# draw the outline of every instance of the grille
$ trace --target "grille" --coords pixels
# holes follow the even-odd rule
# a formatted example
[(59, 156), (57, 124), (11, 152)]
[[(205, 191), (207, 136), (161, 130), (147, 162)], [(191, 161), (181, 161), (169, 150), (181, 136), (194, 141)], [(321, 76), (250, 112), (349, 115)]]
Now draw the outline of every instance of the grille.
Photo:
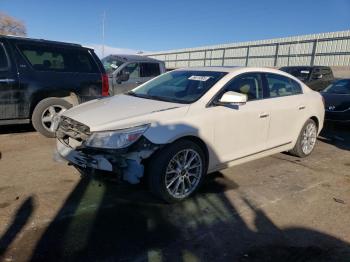
[(66, 117), (61, 117), (58, 128), (56, 134), (57, 138), (67, 145), (74, 148), (81, 145), (88, 137), (90, 135), (90, 131), (89, 127), (70, 118)]

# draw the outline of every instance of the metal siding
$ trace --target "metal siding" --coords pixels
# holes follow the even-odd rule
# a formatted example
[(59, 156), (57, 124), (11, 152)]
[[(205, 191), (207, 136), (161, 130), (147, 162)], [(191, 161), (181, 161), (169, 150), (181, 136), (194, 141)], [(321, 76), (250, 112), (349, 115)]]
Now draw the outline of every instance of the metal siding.
[(224, 62), (224, 66), (245, 66), (246, 60), (247, 59), (225, 59)]
[(347, 31), (333, 32), (281, 38), (226, 44), (211, 46), (173, 50), (163, 52), (149, 53), (148, 56), (160, 60), (167, 61), (167, 65), (179, 67), (194, 66), (218, 66), (245, 65), (249, 47), (248, 66), (276, 66), (299, 65), (311, 65), (313, 60), (315, 65), (344, 66), (349, 66), (350, 44), (350, 30)]
[(273, 67), (274, 65), (274, 58), (250, 58), (248, 61), (248, 66), (254, 66), (259, 67), (257, 66), (266, 67)]
[(337, 66), (350, 66), (350, 55), (329, 55), (327, 56), (316, 56), (315, 59), (315, 65)]
[(246, 47), (244, 48), (226, 49), (225, 52), (225, 57), (243, 57), (247, 55), (247, 49)]
[(249, 49), (249, 56), (271, 56), (275, 54), (276, 50), (276, 46), (275, 45), (273, 46), (269, 46), (251, 47)]
[(223, 50), (213, 50), (212, 53), (212, 58), (222, 58), (223, 56)]
[(190, 59), (204, 59), (205, 55), (205, 52), (192, 52), (194, 53), (190, 53)]
[(190, 61), (190, 65), (188, 66), (193, 67), (197, 67), (204, 66), (204, 61), (202, 60), (198, 60), (196, 61)]

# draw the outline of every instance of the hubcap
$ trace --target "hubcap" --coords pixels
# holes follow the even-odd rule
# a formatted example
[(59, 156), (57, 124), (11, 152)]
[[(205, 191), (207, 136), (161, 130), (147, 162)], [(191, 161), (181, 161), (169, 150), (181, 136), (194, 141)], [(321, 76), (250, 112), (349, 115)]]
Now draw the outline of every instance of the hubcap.
[(60, 105), (53, 105), (51, 106), (50, 106), (43, 111), (41, 119), (43, 127), (48, 131), (50, 132), (54, 132), (54, 124), (53, 124), (56, 117), (57, 117), (66, 110), (66, 108)]
[(202, 175), (202, 170), (203, 166), (201, 156), (194, 150), (190, 149), (186, 149), (179, 152), (170, 160), (166, 170), (165, 179), (166, 188), (169, 194), (176, 198), (183, 198), (187, 196), (193, 192), (196, 188), (199, 182)]
[(303, 135), (303, 137), (301, 141), (301, 145), (303, 153), (307, 155), (311, 153), (315, 145), (316, 141), (317, 133), (317, 129), (315, 124), (313, 123), (309, 123), (304, 130)]

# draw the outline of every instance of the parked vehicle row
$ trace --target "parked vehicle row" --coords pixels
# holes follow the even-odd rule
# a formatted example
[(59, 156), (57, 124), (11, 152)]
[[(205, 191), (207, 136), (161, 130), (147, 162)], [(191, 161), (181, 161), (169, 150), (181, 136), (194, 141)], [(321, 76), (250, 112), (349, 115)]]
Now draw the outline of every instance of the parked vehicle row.
[(322, 129), (324, 118), (324, 105), (320, 94), (311, 90), (302, 82), (290, 75), (278, 70), (262, 68), (192, 68), (175, 70), (161, 75), (124, 94), (85, 103), (64, 112), (60, 118), (57, 131), (57, 150), (62, 157), (80, 169), (89, 170), (101, 170), (112, 172), (122, 180), (137, 184), (142, 179), (147, 179), (152, 192), (167, 202), (175, 202), (187, 198), (195, 192), (206, 174), (237, 164), (284, 151), (288, 151), (297, 156), (302, 157), (308, 156), (313, 151), (318, 133)]
[[(48, 137), (54, 137), (54, 120), (60, 114), (69, 108), (80, 103), (104, 96), (120, 94), (127, 92), (155, 77), (167, 71), (164, 62), (143, 56), (135, 55), (111, 55), (104, 58), (100, 61), (92, 49), (75, 44), (44, 40), (9, 36), (0, 36), (0, 125), (24, 123), (32, 123), (36, 130)], [(291, 67), (282, 67), (281, 70), (293, 75), (302, 81), (312, 89), (319, 91), (328, 86), (334, 79), (331, 68), (320, 66), (309, 67), (305, 66), (293, 66)], [(342, 112), (338, 112), (335, 100), (348, 101), (348, 95), (344, 94), (330, 95), (323, 95), (327, 101), (327, 120), (348, 121), (346, 104), (341, 107)], [(346, 115), (341, 118), (337, 115)]]
[(47, 137), (54, 137), (54, 120), (61, 113), (74, 105), (103, 96), (108, 96), (108, 78), (101, 62), (92, 49), (79, 45), (52, 41), (8, 36), (0, 36), (0, 125), (23, 123), (32, 123), (35, 129)]
[(335, 79), (331, 68), (330, 67), (322, 66), (289, 66), (285, 67), (282, 67), (279, 69), (290, 74), (296, 77), (307, 85), (307, 86), (316, 91), (321, 91), (331, 84)]
[(150, 58), (146, 56), (134, 55), (110, 55), (102, 59), (102, 62), (108, 75), (109, 83), (110, 90), (109, 91), (110, 95), (114, 95), (124, 93), (131, 90), (136, 87), (161, 74), (166, 72), (165, 66), (164, 62)]
[(326, 88), (321, 93), (324, 98), (325, 102), (325, 110), (326, 112), (325, 117), (326, 121), (348, 123), (350, 123), (350, 79), (342, 79), (333, 83)]
[(281, 68), (279, 69), (290, 74), (296, 77), (303, 82), (312, 89), (316, 91), (320, 91), (325, 101), (325, 109), (326, 115), (325, 120), (330, 122), (349, 123), (350, 121), (350, 79), (345, 79), (335, 80), (331, 67), (319, 66), (290, 66)]

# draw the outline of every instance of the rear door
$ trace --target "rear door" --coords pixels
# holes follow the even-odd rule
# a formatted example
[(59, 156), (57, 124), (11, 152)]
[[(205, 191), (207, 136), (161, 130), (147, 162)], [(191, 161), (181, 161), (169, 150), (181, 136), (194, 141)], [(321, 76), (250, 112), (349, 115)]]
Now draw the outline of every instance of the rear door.
[(268, 133), (267, 147), (272, 148), (282, 146), (291, 143), (299, 133), (304, 122), (307, 104), (304, 97), (301, 86), (294, 80), (278, 74), (266, 73), (265, 75), (266, 107), (269, 108), (270, 114), (269, 135)]
[(16, 66), (14, 62), (10, 57), (11, 51), (8, 44), (5, 40), (0, 40), (0, 120), (21, 118), (22, 114), (21, 106), (22, 104), (21, 94), (19, 88), (19, 83)]
[(97, 63), (99, 63), (98, 58), (94, 55), (93, 51), (86, 48), (66, 48), (64, 53), (67, 55), (66, 59), (69, 66), (68, 71), (72, 71), (74, 75), (72, 79), (68, 80), (73, 84), (70, 85), (75, 87), (76, 93), (80, 98), (80, 102), (84, 102), (101, 96), (102, 94), (102, 66)]

